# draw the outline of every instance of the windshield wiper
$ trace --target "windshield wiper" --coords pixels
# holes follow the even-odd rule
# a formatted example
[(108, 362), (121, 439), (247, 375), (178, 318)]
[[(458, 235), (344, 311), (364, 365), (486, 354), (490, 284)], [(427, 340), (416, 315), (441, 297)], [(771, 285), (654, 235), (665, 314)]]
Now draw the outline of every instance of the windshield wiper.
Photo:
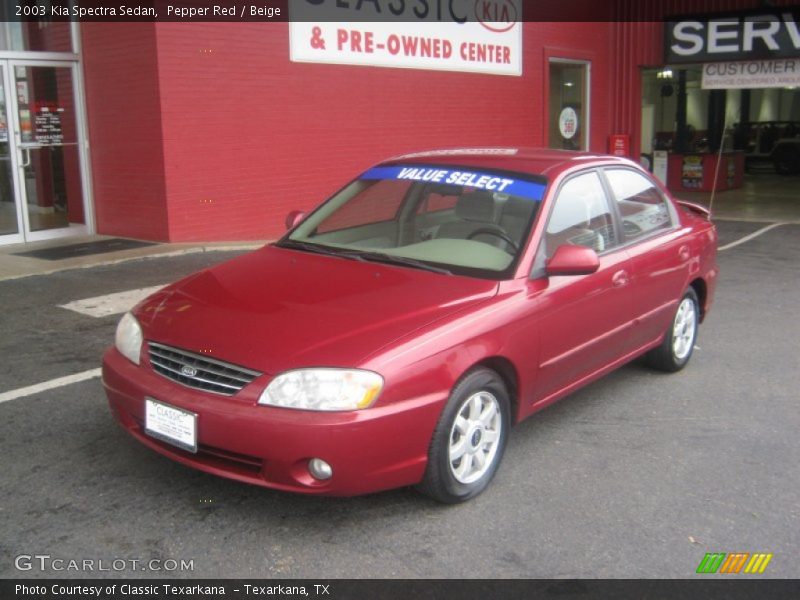
[(330, 247), (317, 244), (288, 239), (275, 245), (280, 248), (295, 249), (320, 254), (345, 258), (355, 260), (366, 260), (358, 256), (354, 255), (347, 251), (342, 251)]
[(347, 248), (335, 248), (312, 243), (289, 239), (275, 245), (278, 247), (298, 250), (361, 261), (379, 262), (411, 267), (447, 275), (452, 275), (452, 271), (411, 258), (370, 251), (364, 251)]
[(444, 268), (434, 266), (422, 261), (407, 257), (400, 256), (368, 251), (345, 250), (347, 255), (364, 260), (411, 267), (446, 275), (452, 275), (452, 272)]

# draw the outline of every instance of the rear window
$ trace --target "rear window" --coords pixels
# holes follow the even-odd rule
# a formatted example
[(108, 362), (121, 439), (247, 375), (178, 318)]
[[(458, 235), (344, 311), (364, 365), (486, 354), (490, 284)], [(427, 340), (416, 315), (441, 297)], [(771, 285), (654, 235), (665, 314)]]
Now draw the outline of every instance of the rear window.
[(622, 221), (623, 229), (626, 240), (634, 240), (646, 237), (659, 230), (672, 228), (672, 222), (666, 199), (662, 195), (653, 182), (640, 173), (627, 169), (605, 169), (605, 173), (615, 197)]

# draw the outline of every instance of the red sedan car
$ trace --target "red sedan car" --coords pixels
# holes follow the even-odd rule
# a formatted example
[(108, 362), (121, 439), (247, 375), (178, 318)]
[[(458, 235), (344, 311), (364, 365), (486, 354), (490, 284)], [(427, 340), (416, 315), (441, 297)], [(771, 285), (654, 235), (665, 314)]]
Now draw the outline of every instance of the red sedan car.
[(156, 293), (123, 317), (103, 364), (103, 380), (114, 416), (139, 441), (174, 460), (214, 474), (276, 489), (317, 494), (352, 495), (414, 484), (439, 501), (454, 503), (474, 497), (487, 486), (500, 464), (511, 426), (582, 386), (643, 354), (658, 370), (679, 371), (691, 358), (699, 325), (711, 307), (717, 274), (715, 228), (704, 208), (674, 200), (662, 186), (636, 164), (620, 158), (549, 150), (453, 150), (403, 156), (370, 168), (310, 214), (293, 213), (286, 219), (291, 231), (276, 243), (188, 277)]

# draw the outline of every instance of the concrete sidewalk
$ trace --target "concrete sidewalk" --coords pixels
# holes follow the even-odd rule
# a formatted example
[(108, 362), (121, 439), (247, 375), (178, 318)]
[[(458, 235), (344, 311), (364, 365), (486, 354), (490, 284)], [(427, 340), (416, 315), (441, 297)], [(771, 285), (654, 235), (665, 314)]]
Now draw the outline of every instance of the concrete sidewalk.
[(58, 260), (47, 260), (18, 255), (18, 253), (28, 252), (41, 249), (75, 245), (112, 239), (112, 236), (93, 235), (61, 238), (40, 242), (0, 246), (0, 281), (36, 275), (43, 275), (70, 269), (86, 268), (138, 259), (194, 253), (205, 252), (255, 249), (263, 245), (266, 241), (220, 242), (176, 243), (157, 243), (153, 245), (125, 250), (65, 258)]

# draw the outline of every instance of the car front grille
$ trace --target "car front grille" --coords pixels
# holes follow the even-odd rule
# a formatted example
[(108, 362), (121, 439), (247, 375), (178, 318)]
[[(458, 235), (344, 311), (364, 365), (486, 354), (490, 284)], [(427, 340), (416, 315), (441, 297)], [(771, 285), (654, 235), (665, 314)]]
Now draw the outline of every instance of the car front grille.
[(236, 393), (262, 373), (235, 365), (216, 360), (184, 350), (153, 342), (149, 342), (149, 356), (152, 367), (158, 373), (167, 378), (189, 387), (206, 391), (230, 396)]

